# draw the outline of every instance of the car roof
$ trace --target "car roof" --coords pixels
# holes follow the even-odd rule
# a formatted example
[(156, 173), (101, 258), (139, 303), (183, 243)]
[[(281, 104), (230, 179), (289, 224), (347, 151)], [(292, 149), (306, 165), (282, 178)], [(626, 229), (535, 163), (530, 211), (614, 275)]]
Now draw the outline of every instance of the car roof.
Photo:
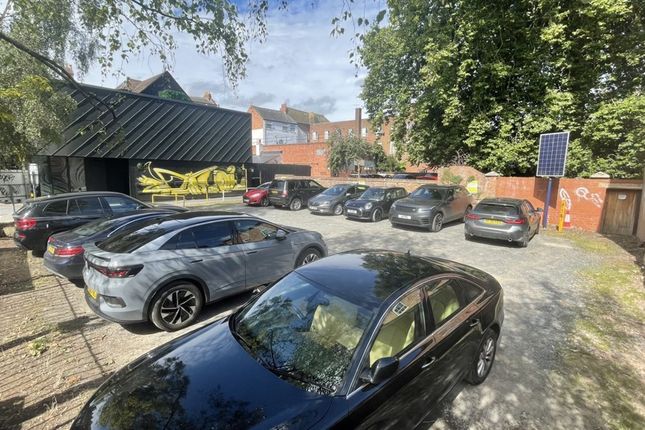
[(409, 254), (383, 250), (357, 250), (333, 255), (328, 257), (298, 268), (296, 272), (311, 281), (322, 286), (338, 297), (371, 309), (375, 309), (381, 306), (394, 292), (417, 281), (434, 275), (453, 271), (446, 265), (442, 264), (443, 260), (413, 256)]
[(459, 188), (462, 186), (460, 185), (455, 185), (435, 184), (424, 184), (419, 186), (419, 188), (423, 187), (424, 188), (431, 188), (448, 189), (452, 189)]
[(85, 191), (81, 192), (66, 193), (44, 196), (34, 198), (25, 200), (26, 203), (38, 203), (50, 201), (66, 199), (73, 198), (85, 197), (102, 196), (124, 196), (129, 198), (133, 198), (120, 192), (103, 191)]
[(512, 205), (521, 205), (524, 201), (523, 199), (509, 198), (486, 198), (479, 202), (480, 203), (491, 204)]

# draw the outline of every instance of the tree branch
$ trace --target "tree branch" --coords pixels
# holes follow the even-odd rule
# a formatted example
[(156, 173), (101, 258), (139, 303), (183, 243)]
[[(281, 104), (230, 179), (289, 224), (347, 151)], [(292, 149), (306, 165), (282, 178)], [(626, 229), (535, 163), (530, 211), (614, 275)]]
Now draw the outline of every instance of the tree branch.
[(10, 44), (19, 50), (30, 56), (51, 70), (57, 75), (70, 84), (78, 91), (91, 101), (90, 102), (94, 107), (98, 109), (97, 103), (105, 107), (106, 110), (110, 112), (114, 120), (116, 121), (117, 117), (115, 112), (112, 107), (99, 98), (94, 94), (83, 89), (79, 83), (73, 79), (65, 69), (49, 58), (29, 48), (20, 42), (9, 36), (5, 33), (0, 31), (0, 39)]

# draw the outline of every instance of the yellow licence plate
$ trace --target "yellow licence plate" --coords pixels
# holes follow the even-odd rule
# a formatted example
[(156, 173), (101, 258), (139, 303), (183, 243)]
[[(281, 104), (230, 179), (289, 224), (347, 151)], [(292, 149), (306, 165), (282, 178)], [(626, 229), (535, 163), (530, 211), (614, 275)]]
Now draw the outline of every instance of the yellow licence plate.
[(87, 290), (88, 295), (89, 295), (95, 300), (97, 299), (98, 295), (97, 291), (93, 289), (88, 287)]
[(55, 251), (55, 247), (52, 245), (48, 245), (47, 248), (47, 252), (53, 255), (54, 255)]
[(487, 219), (483, 221), (487, 224), (499, 225), (504, 224), (503, 221), (495, 220), (491, 219)]

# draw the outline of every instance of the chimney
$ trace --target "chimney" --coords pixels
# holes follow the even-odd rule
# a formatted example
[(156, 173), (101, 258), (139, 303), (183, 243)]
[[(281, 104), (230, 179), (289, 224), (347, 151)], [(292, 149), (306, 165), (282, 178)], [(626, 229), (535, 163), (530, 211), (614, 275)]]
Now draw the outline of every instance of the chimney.
[(281, 104), (280, 111), (286, 114), (288, 109), (287, 107), (287, 103), (285, 102)]
[(67, 74), (73, 79), (74, 77), (74, 73), (73, 68), (71, 64), (65, 64), (65, 67), (64, 67)]
[(355, 109), (355, 122), (356, 134), (357, 136), (361, 136), (362, 122), (361, 115), (362, 117), (362, 111), (360, 107)]
[(213, 102), (212, 93), (211, 95), (210, 91), (205, 91), (202, 97), (207, 101), (210, 103)]

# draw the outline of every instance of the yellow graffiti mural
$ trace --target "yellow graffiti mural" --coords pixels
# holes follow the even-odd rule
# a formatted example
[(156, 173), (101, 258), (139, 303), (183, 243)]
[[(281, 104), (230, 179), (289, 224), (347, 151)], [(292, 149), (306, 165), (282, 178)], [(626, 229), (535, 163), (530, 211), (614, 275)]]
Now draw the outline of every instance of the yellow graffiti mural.
[(167, 169), (156, 167), (152, 167), (152, 162), (146, 162), (143, 167), (147, 171), (147, 175), (143, 174), (137, 178), (137, 181), (142, 188), (141, 192), (149, 194), (186, 195), (206, 195), (214, 193), (220, 193), (246, 189), (246, 171), (238, 183), (236, 174), (236, 166), (229, 166), (225, 168), (217, 166), (212, 166), (195, 172), (181, 173)]

